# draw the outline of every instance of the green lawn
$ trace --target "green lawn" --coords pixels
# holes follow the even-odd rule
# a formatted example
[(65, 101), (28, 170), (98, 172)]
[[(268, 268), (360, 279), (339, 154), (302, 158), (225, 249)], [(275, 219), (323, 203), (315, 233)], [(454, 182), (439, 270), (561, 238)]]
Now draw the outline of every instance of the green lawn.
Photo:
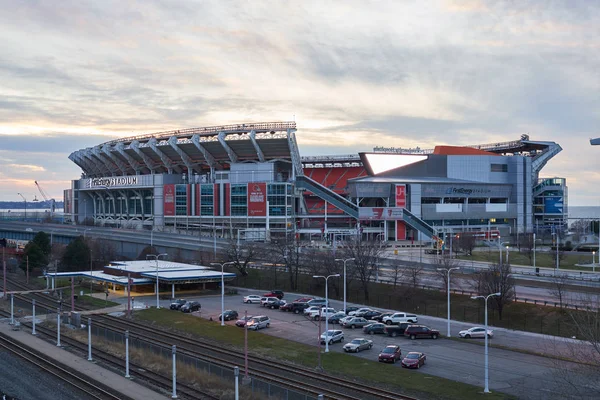
[[(481, 388), (441, 378), (402, 369), (341, 353), (332, 352), (322, 355), (322, 365), (326, 372), (352, 379), (358, 379), (368, 383), (388, 386), (390, 390), (398, 390), (406, 394), (416, 396), (422, 399), (454, 399), (461, 400), (482, 398), (499, 399), (512, 398), (504, 394), (496, 393), (484, 395)], [(147, 309), (134, 313), (134, 318), (181, 331), (200, 337), (236, 347), (241, 350), (244, 342), (244, 330), (234, 326), (221, 327), (218, 321), (209, 321), (189, 315), (166, 310)], [(317, 367), (317, 348), (281, 338), (249, 331), (249, 351), (254, 354), (271, 357), (311, 368)]]

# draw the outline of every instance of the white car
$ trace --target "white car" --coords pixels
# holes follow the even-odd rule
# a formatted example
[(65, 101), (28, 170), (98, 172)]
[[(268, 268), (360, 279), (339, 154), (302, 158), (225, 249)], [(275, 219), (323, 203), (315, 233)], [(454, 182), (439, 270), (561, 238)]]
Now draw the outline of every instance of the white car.
[(255, 295), (247, 295), (249, 296), (244, 296), (243, 301), (243, 303), (249, 304), (252, 303), (260, 303), (261, 301), (261, 296)]
[(340, 342), (344, 341), (344, 335), (343, 331), (339, 330), (328, 330), (321, 335), (321, 344), (325, 344), (326, 340), (330, 346), (331, 345), (335, 342)]
[(346, 322), (355, 317), (351, 316), (347, 316), (343, 318), (342, 317), (339, 321), (339, 324), (342, 325)]
[(357, 313), (362, 312), (370, 311), (371, 309), (372, 308), (364, 307), (362, 308), (357, 309), (359, 310), (352, 311), (347, 314), (350, 316), (355, 316)]
[[(458, 333), (459, 337), (468, 339), (471, 338), (484, 338), (485, 336), (485, 328), (481, 327), (473, 327), (466, 330), (463, 330)], [(488, 338), (492, 338), (493, 336), (493, 331), (488, 329), (487, 334), (488, 334)]]
[(317, 306), (310, 306), (303, 310), (304, 315), (306, 315), (307, 316), (316, 311), (318, 315), (319, 310), (323, 308), (323, 306), (319, 306), (321, 305)]
[(315, 311), (311, 311), (308, 315), (308, 317), (314, 320), (318, 320), (320, 316), (322, 321), (328, 318), (336, 313), (336, 310), (332, 308), (324, 308)]

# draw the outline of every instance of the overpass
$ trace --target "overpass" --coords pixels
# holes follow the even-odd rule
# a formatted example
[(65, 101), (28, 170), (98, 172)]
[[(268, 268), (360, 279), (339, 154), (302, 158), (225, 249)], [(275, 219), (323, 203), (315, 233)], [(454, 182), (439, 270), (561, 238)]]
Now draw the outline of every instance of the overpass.
[(227, 239), (189, 235), (167, 232), (154, 232), (142, 230), (131, 230), (120, 228), (116, 228), (38, 223), (34, 223), (15, 221), (0, 221), (0, 237), (21, 240), (31, 240), (37, 232), (43, 231), (50, 235), (52, 243), (68, 243), (78, 236), (88, 236), (112, 241), (117, 243), (117, 252), (128, 258), (135, 259), (145, 247), (151, 244), (158, 247), (160, 251), (183, 250), (182, 256), (191, 259), (195, 258), (197, 250), (220, 252), (228, 248), (229, 244)]

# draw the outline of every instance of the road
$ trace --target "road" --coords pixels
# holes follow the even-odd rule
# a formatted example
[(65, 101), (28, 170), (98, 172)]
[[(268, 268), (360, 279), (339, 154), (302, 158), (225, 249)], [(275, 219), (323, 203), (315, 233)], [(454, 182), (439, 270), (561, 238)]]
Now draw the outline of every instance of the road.
[[(517, 396), (523, 399), (536, 399), (598, 398), (591, 395), (587, 397), (571, 392), (563, 393), (565, 386), (561, 380), (563, 368), (575, 369), (577, 364), (556, 361), (548, 358), (499, 348), (490, 348), (489, 358), (490, 388), (494, 391), (500, 391)], [(413, 373), (425, 373), (483, 387), (484, 365), (484, 349), (481, 345), (482, 340), (450, 340), (442, 338), (435, 340), (428, 339), (411, 341), (402, 337), (394, 338), (381, 335), (369, 336), (375, 343), (374, 349), (351, 355), (376, 361), (379, 350), (389, 344), (400, 344), (403, 354), (412, 351), (421, 351), (427, 355), (427, 366)], [(253, 334), (268, 334), (316, 346), (318, 334), (317, 322), (309, 320), (302, 315), (266, 309), (257, 304), (242, 304), (241, 299), (245, 294), (261, 294), (261, 291), (239, 289), (239, 295), (225, 297), (225, 309), (235, 309), (242, 315), (245, 309), (251, 315), (269, 315), (272, 327), (250, 334), (250, 343)], [(495, 327), (492, 342), (498, 345), (513, 347), (531, 351), (556, 353), (573, 346), (586, 346), (577, 341), (503, 329)], [(201, 302), (202, 308), (201, 312), (195, 314), (200, 317), (217, 319), (221, 309), (221, 296), (208, 297), (192, 298)], [(440, 330), (444, 336), (446, 332), (446, 319), (419, 316), (419, 322)], [(346, 342), (356, 337), (365, 337), (361, 330), (344, 329)], [(452, 335), (456, 336), (458, 331), (473, 326), (458, 322), (452, 322)], [(330, 346), (331, 351), (342, 352), (342, 343)], [(286, 299), (291, 302), (300, 295), (286, 294)], [(339, 310), (342, 306), (341, 302), (332, 301), (332, 306)], [(153, 296), (138, 299), (152, 304)], [(162, 301), (162, 306), (168, 307), (169, 301)], [(400, 368), (397, 363), (389, 368)]]

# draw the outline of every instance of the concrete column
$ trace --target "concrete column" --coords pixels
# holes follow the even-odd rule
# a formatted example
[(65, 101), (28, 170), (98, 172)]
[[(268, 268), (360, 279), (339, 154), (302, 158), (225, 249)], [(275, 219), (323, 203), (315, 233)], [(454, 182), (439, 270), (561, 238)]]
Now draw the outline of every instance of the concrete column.
[(175, 296), (175, 285), (176, 284), (172, 283), (172, 297), (174, 300)]

